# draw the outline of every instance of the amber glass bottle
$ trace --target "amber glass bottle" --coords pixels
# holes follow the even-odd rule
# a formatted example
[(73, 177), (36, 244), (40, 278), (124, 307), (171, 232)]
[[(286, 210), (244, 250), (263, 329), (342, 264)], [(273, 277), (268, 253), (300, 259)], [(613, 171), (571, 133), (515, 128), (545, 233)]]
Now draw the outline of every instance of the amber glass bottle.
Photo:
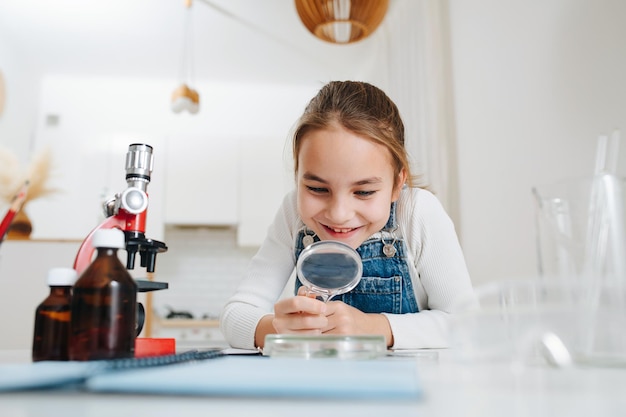
[(77, 277), (76, 270), (69, 268), (51, 268), (47, 275), (47, 282), (50, 288), (50, 292), (46, 299), (37, 307), (35, 317), (34, 334), (32, 348), (32, 361), (39, 361), (51, 360), (56, 361), (67, 361), (69, 357), (68, 349), (70, 325), (71, 292), (72, 286), (75, 282)]
[(70, 359), (80, 361), (133, 357), (136, 332), (136, 311), (137, 285), (117, 255), (118, 250), (125, 247), (124, 233), (118, 229), (100, 229), (93, 234), (92, 243), (97, 252), (97, 256), (76, 282), (74, 286), (71, 306)]

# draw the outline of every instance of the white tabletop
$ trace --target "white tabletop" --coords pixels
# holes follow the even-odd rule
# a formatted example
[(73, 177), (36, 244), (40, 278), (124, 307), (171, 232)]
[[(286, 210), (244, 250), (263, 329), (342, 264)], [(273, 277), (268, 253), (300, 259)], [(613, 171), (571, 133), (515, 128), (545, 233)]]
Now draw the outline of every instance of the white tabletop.
[[(462, 363), (445, 351), (433, 352), (428, 351), (409, 357), (389, 358), (389, 360), (410, 360), (417, 361), (424, 394), (421, 399), (401, 401), (372, 400), (368, 401), (315, 400), (287, 398), (233, 398), (100, 394), (72, 391), (17, 392), (0, 394), (0, 417), (42, 416), (89, 417), (148, 416), (153, 417), (234, 416), (241, 415), (258, 417), (269, 416), (364, 416), (523, 416), (623, 416), (626, 412), (626, 368), (593, 368), (575, 367), (560, 369), (541, 364), (518, 367), (504, 362), (480, 363)], [(0, 363), (29, 361), (29, 352), (5, 351), (0, 353)]]

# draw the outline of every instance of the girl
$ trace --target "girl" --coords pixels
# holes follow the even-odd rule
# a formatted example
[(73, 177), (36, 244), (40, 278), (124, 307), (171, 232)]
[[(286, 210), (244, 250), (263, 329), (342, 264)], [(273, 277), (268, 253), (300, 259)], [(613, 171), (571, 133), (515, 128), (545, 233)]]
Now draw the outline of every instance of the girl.
[[(447, 322), (455, 302), (474, 298), (471, 282), (452, 222), (434, 195), (418, 186), (410, 171), (408, 158), (404, 145), (404, 127), (396, 106), (380, 89), (363, 82), (329, 82), (310, 102), (298, 122), (293, 139), (293, 155), (295, 166), (296, 189), (286, 196), (262, 246), (252, 260), (248, 274), (222, 310), (221, 329), (230, 345), (237, 348), (262, 348), (267, 334), (275, 333), (326, 334), (383, 334), (390, 348), (438, 348), (447, 346)], [(279, 300), (285, 286), (294, 275), (297, 258), (307, 243), (319, 240), (339, 240), (357, 250), (363, 260), (363, 277), (356, 288), (326, 303), (305, 295), (304, 288), (298, 288), (297, 295)]]

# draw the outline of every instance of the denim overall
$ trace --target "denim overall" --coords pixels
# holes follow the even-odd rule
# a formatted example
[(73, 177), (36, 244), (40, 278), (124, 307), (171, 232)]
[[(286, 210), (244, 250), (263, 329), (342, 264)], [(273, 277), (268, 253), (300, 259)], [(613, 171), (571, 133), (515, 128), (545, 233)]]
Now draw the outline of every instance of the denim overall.
[[(384, 313), (398, 314), (419, 312), (407, 263), (405, 243), (401, 237), (389, 239), (370, 238), (362, 244), (356, 250), (361, 257), (363, 266), (363, 275), (358, 285), (348, 293), (336, 296), (330, 300), (341, 301), (366, 313)], [(295, 254), (297, 259), (304, 248), (303, 238), (307, 233), (310, 237), (314, 233), (306, 228), (301, 229), (296, 238)], [(392, 232), (397, 229), (395, 215), (395, 203), (392, 203), (389, 220), (382, 231)], [(383, 251), (384, 244), (393, 244), (396, 253), (388, 257)], [(302, 285), (299, 279), (296, 279), (295, 292)], [(315, 235), (314, 240), (319, 242), (319, 238)]]

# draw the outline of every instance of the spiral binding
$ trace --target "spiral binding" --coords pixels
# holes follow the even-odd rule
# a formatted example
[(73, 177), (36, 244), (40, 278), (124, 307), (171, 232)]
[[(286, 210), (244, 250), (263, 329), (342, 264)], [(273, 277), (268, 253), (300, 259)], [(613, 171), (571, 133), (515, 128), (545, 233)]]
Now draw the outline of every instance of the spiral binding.
[(175, 354), (149, 357), (135, 358), (112, 359), (102, 361), (103, 369), (107, 371), (134, 369), (161, 366), (201, 360), (214, 359), (226, 355), (220, 349), (202, 350), (204, 351), (194, 350)]

